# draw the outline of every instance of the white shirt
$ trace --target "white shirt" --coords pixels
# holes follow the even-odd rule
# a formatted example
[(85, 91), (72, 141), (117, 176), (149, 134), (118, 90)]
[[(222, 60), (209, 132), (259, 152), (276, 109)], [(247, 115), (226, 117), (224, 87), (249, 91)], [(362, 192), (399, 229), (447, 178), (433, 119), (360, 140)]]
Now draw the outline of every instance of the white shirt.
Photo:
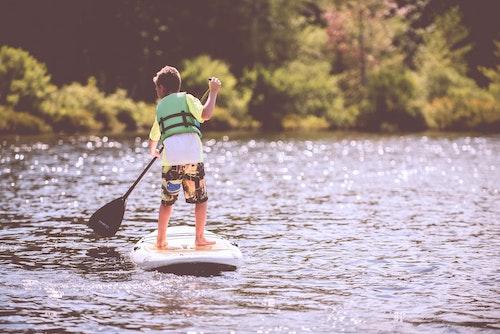
[(197, 134), (193, 132), (178, 134), (166, 138), (163, 143), (164, 147), (162, 155), (162, 165), (167, 165), (171, 166), (176, 165), (193, 164), (203, 162), (203, 149), (201, 140)]

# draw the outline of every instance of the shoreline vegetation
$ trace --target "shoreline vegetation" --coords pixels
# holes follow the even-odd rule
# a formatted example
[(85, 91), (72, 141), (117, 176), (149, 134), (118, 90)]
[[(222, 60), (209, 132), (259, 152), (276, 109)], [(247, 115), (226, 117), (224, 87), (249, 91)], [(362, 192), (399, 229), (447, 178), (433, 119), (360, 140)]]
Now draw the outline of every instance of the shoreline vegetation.
[[(433, 99), (419, 109), (416, 101), (409, 100), (408, 96), (400, 96), (416, 89), (409, 77), (399, 77), (395, 72), (381, 70), (368, 87), (369, 93), (366, 102), (371, 105), (363, 112), (353, 107), (344, 109), (340, 108), (334, 112), (302, 114), (291, 106), (287, 106), (287, 114), (278, 120), (272, 118), (272, 111), (279, 107), (270, 103), (259, 107), (260, 119), (251, 116), (248, 111), (252, 97), (266, 94), (253, 91), (240, 92), (236, 86), (223, 88), (235, 91), (222, 96), (222, 107), (217, 107), (213, 118), (203, 125), (205, 131), (261, 131), (266, 132), (289, 131), (324, 131), (401, 132), (433, 131), (495, 133), (500, 132), (500, 122), (499, 95), (495, 96), (487, 90), (476, 86)], [(122, 88), (111, 94), (106, 94), (98, 89), (96, 79), (92, 76), (85, 85), (75, 82), (58, 88), (51, 83), (44, 64), (39, 62), (25, 51), (3, 46), (0, 50), (0, 60), (15, 59), (21, 66), (16, 74), (21, 78), (10, 82), (10, 92), (4, 93), (0, 107), (0, 134), (89, 134), (133, 132), (149, 131), (154, 116), (155, 104), (132, 100)], [(200, 56), (185, 66), (205, 67), (212, 61), (208, 56)], [(230, 83), (236, 80), (228, 73)], [(270, 88), (267, 94), (276, 93)], [(291, 101), (294, 96), (286, 96)]]
[[(87, 62), (108, 58), (108, 63), (100, 64), (100, 72), (87, 71), (88, 77), (55, 83), (52, 77), (60, 77), (60, 68), (47, 56), (34, 57), (43, 51), (33, 52), (17, 43), (7, 44), (0, 40), (0, 135), (129, 133), (147, 131), (152, 124), (155, 106), (151, 77), (170, 57), (183, 76), (182, 90), (199, 97), (206, 88), (206, 79), (213, 74), (219, 76), (223, 83), (213, 118), (203, 125), (205, 131), (351, 131), (384, 133), (426, 131), (500, 133), (500, 35), (492, 43), (497, 65), (472, 68), (467, 58), (474, 46), (458, 6), (430, 13), (423, 10), (435, 2), (429, 0), (424, 7), (411, 7), (395, 0), (335, 3), (331, 1), (321, 1), (316, 4), (301, 0), (293, 1), (263, 0), (262, 14), (276, 22), (266, 30), (248, 31), (259, 27), (258, 22), (248, 21), (252, 17), (242, 1), (234, 15), (241, 15), (241, 32), (249, 32), (247, 50), (237, 50), (223, 59), (215, 52), (183, 49), (184, 45), (179, 41), (178, 53), (166, 57), (158, 46), (154, 48), (144, 39), (133, 40), (150, 57), (123, 56), (126, 70), (118, 75), (111, 69), (113, 45), (98, 54), (82, 40), (81, 53), (88, 56)], [(133, 16), (110, 22), (109, 16), (90, 16), (96, 23), (134, 26), (155, 15), (157, 7), (165, 5), (158, 1), (155, 6), (141, 8), (146, 18)], [(149, 31), (159, 31), (157, 39), (173, 38), (166, 32), (168, 25), (143, 28), (141, 36), (148, 36)], [(213, 4), (206, 3), (214, 16), (219, 15)], [(133, 67), (144, 62), (151, 66), (137, 70)], [(235, 10), (231, 2), (222, 5), (227, 10)], [(227, 33), (228, 27), (215, 27), (222, 30), (218, 34)], [(287, 13), (286, 17), (275, 12), (276, 8)], [(482, 75), (482, 85), (473, 74)], [(150, 83), (150, 91), (139, 88)], [(120, 77), (122, 81), (111, 84), (116, 77)], [(193, 11), (202, 9), (185, 7)], [(89, 6), (90, 2), (78, 6)]]

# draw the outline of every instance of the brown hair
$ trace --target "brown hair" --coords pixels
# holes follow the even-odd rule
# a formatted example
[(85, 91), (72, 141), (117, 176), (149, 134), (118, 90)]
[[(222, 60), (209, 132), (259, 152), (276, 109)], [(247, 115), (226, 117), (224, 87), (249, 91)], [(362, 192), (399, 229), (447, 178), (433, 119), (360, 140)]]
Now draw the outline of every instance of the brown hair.
[(162, 85), (166, 88), (168, 92), (176, 92), (180, 91), (181, 81), (180, 73), (175, 67), (169, 66), (164, 66), (160, 71), (156, 73), (156, 76), (152, 79), (156, 86)]

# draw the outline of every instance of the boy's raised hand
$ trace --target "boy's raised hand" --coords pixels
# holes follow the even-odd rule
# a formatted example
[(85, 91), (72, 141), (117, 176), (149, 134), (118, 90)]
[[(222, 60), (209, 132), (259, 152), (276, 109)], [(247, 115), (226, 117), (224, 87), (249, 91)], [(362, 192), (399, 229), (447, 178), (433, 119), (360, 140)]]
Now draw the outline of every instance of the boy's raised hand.
[(220, 89), (221, 85), (221, 81), (216, 77), (213, 77), (209, 78), (209, 86), (210, 92), (213, 92), (217, 93)]

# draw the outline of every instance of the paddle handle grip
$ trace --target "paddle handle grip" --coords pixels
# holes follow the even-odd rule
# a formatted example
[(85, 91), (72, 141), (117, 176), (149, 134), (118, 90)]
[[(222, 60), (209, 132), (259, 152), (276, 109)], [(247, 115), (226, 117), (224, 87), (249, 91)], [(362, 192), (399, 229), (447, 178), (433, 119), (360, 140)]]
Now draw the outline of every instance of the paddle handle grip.
[[(136, 180), (133, 184), (124, 195), (123, 197), (124, 201), (127, 199), (130, 194), (134, 189), (143, 177), (151, 167), (156, 160), (158, 158), (155, 156), (149, 163)], [(163, 149), (163, 147), (161, 147), (159, 151), (161, 153)]]

